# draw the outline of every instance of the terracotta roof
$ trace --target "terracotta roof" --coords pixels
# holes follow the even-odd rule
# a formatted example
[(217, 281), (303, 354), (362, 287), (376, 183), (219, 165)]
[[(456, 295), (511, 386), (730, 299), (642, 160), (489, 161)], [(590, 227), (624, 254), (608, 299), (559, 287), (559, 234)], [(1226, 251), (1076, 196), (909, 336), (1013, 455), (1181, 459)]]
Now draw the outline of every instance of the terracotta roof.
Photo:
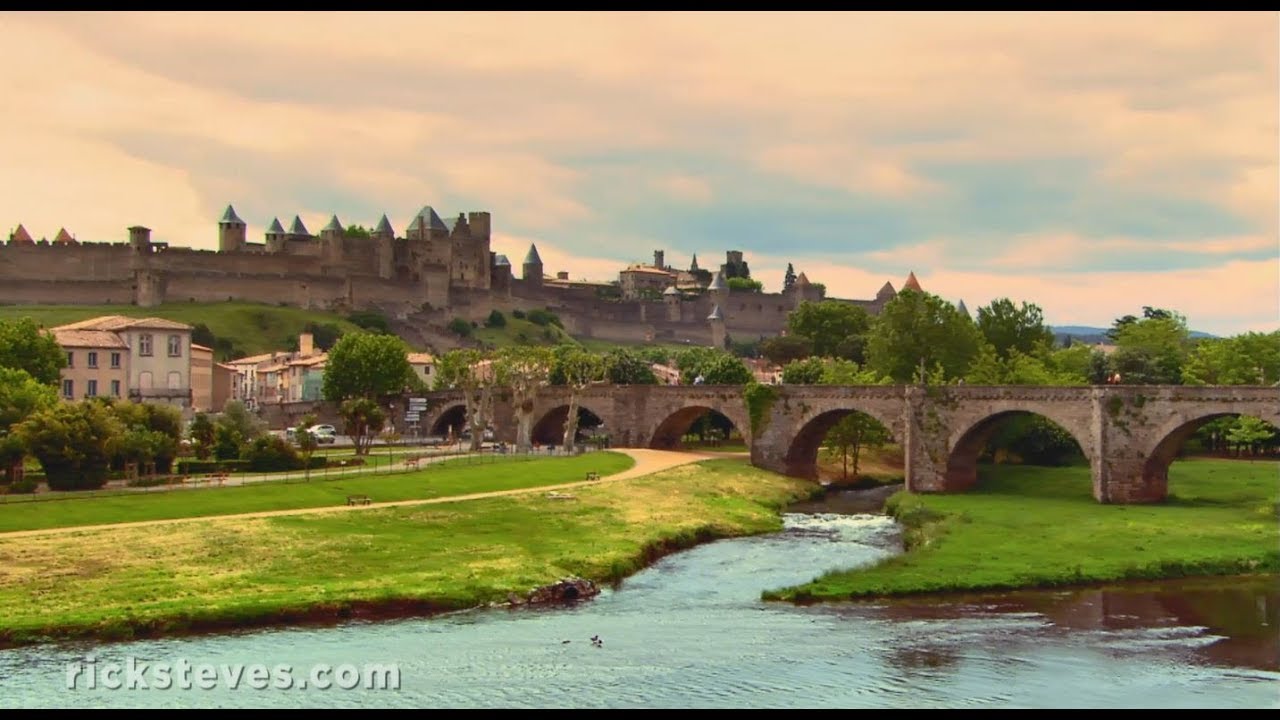
[(266, 354), (255, 355), (228, 361), (228, 365), (239, 365), (258, 364), (265, 361), (270, 360), (275, 356), (275, 353), (264, 353)]
[(408, 353), (408, 360), (410, 364), (429, 364), (434, 362), (435, 358), (429, 353), (422, 352), (420, 353)]
[(73, 329), (62, 329), (56, 328), (52, 331), (58, 344), (64, 347), (87, 348), (122, 348), (126, 349), (129, 347), (116, 333), (103, 330)]
[(313, 356), (291, 360), (287, 362), (287, 365), (292, 366), (312, 366), (325, 363), (327, 360), (327, 354), (322, 354)]
[(54, 243), (63, 244), (78, 244), (64, 228), (61, 228), (53, 240)]
[(191, 343), (191, 349), (212, 353), (214, 349), (195, 343)]
[(922, 288), (913, 272), (910, 272), (908, 277), (904, 284), (904, 290), (907, 289), (913, 290), (919, 292), (923, 292)]
[(895, 296), (896, 292), (891, 283), (887, 281), (877, 293), (877, 298), (891, 298)]
[(651, 266), (646, 266), (638, 265), (636, 266), (631, 266), (622, 271), (625, 273), (634, 273), (660, 275), (671, 277), (675, 275), (674, 273)]
[(108, 315), (59, 326), (53, 329), (81, 329), (104, 330), (112, 331), (133, 328), (172, 329), (177, 330), (193, 330), (192, 326), (178, 322), (156, 317), (136, 318), (117, 315)]
[(35, 242), (22, 224), (19, 224), (10, 237), (10, 242), (14, 243), (31, 244)]
[(270, 365), (259, 368), (259, 372), (262, 373), (278, 372), (287, 369), (287, 364), (283, 363), (277, 363), (279, 364)]
[(795, 285), (809, 285), (810, 282), (805, 273), (801, 272), (795, 280)]

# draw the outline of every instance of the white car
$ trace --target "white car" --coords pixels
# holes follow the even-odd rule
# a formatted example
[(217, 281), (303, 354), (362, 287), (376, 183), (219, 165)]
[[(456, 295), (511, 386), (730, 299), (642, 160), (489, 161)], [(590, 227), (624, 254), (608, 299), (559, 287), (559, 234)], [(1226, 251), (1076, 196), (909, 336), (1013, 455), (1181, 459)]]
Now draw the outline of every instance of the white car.
[(316, 439), (318, 444), (334, 444), (336, 441), (336, 429), (331, 425), (314, 425), (306, 430)]

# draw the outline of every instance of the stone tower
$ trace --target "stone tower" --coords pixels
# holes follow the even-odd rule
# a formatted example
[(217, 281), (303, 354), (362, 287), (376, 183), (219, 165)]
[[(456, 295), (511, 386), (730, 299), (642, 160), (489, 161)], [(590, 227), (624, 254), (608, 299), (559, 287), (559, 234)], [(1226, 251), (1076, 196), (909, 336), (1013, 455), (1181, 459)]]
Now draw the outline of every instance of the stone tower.
[(371, 236), (375, 243), (377, 255), (377, 265), (379, 277), (386, 279), (393, 277), (394, 245), (395, 234), (387, 216), (383, 214)]
[(681, 318), (681, 294), (673, 284), (663, 291), (663, 299), (666, 306), (667, 314), (667, 320), (670, 322), (679, 322)]
[(320, 232), (322, 255), (325, 261), (333, 263), (340, 262), (343, 256), (343, 240), (345, 232), (335, 213), (329, 222)]
[(285, 232), (277, 216), (267, 229), (265, 233), (265, 248), (268, 253), (279, 253), (284, 251), (285, 245)]
[(661, 269), (665, 269), (665, 254), (664, 250), (654, 250), (654, 267)]
[(530, 248), (523, 262), (522, 273), (522, 278), (527, 287), (541, 287), (543, 278), (543, 264), (536, 248), (536, 244), (531, 244)]
[(136, 252), (147, 253), (151, 252), (151, 229), (141, 226), (133, 226), (128, 228), (131, 248)]
[(219, 252), (237, 252), (243, 250), (246, 242), (247, 224), (237, 216), (232, 205), (228, 205), (223, 215), (219, 221)]
[(711, 328), (712, 342), (712, 347), (719, 349), (725, 349), (727, 342), (727, 333), (723, 316), (719, 304), (715, 304), (711, 313), (707, 318)]
[(713, 303), (718, 306), (727, 302), (729, 289), (724, 278), (723, 272), (717, 272), (708, 288), (708, 293)]

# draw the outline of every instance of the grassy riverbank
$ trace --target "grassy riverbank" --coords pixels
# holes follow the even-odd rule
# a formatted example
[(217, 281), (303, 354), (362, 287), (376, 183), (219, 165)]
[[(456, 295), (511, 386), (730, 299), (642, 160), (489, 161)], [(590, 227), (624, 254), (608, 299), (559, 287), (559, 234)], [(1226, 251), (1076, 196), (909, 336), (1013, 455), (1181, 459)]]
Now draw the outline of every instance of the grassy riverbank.
[(551, 485), (582, 480), (589, 470), (608, 476), (632, 468), (634, 459), (617, 452), (600, 452), (571, 457), (524, 459), (469, 465), (464, 458), (445, 461), (414, 472), (324, 480), (319, 473), (310, 481), (252, 483), (239, 486), (179, 490), (44, 501), (0, 504), (0, 540), (4, 532), (181, 518), (206, 517), (255, 512), (345, 505), (347, 495), (367, 495), (375, 502), (388, 502)]
[(502, 599), (573, 574), (599, 581), (621, 579), (668, 552), (708, 539), (780, 530), (780, 507), (813, 491), (813, 485), (754, 469), (741, 460), (714, 460), (675, 468), (642, 478), (574, 489), (571, 499), (552, 499), (541, 493), (436, 505), (248, 519), (227, 518), (172, 525), (118, 528), (0, 540), (0, 643), (19, 644), (57, 637), (119, 638), (386, 613), (417, 613), (466, 607)]
[(833, 599), (955, 591), (1048, 587), (1128, 580), (1207, 575), (1280, 572), (1280, 489), (1277, 463), (1198, 459), (1175, 462), (1170, 471), (1170, 500), (1162, 505), (1100, 505), (1093, 500), (1088, 468), (983, 467), (978, 489), (957, 495), (895, 495), (886, 508), (905, 526), (906, 553), (869, 569), (833, 572), (804, 585), (765, 593), (766, 599), (804, 600)]

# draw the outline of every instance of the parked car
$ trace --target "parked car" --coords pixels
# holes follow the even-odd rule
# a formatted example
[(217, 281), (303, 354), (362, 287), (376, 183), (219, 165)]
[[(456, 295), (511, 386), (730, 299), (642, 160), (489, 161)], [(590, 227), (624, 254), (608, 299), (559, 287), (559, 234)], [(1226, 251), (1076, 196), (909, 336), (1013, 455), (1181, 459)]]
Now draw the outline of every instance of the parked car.
[(325, 424), (318, 424), (310, 427), (308, 430), (314, 434), (321, 434), (336, 435), (337, 433), (336, 429), (333, 425)]

